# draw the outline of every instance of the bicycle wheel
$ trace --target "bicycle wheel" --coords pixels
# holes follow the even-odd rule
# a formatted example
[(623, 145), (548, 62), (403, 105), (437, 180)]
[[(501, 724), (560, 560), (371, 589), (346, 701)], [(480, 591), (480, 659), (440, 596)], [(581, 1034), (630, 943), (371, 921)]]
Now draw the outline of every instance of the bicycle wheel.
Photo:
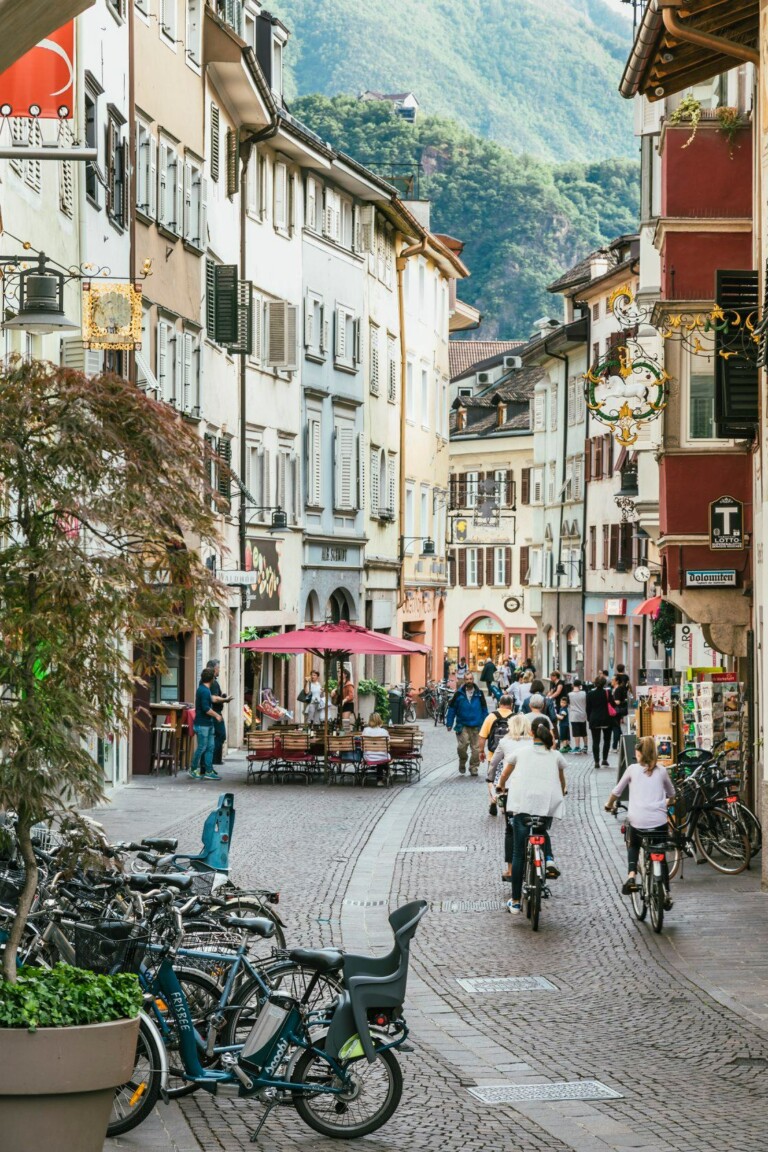
[(405, 708), (404, 712), (404, 716), (405, 722), (410, 724), (415, 723), (416, 719), (416, 712), (415, 707), (412, 702)]
[(645, 858), (643, 849), (641, 848), (638, 855), (638, 861), (636, 877), (636, 882), (638, 886), (638, 890), (631, 893), (631, 900), (635, 916), (640, 921), (644, 920), (647, 912), (644, 887), (645, 881)]
[[(377, 1052), (377, 1059), (371, 1064), (364, 1058), (342, 1064), (345, 1070), (351, 1070), (351, 1086), (342, 1095), (295, 1093), (293, 1103), (300, 1118), (317, 1133), (336, 1139), (352, 1139), (365, 1136), (379, 1129), (389, 1120), (397, 1108), (402, 1095), (403, 1082), (401, 1070), (392, 1050)], [(320, 1044), (304, 1052), (293, 1067), (291, 1083), (325, 1086), (341, 1083), (319, 1052)]]
[[(313, 978), (317, 977), (307, 1004), (309, 1011), (318, 1012), (331, 1005), (342, 989), (341, 977), (330, 974), (318, 974), (291, 961), (276, 961), (260, 970), (261, 977), (272, 991), (278, 990), (283, 994), (298, 1000), (302, 1000)], [(251, 979), (235, 992), (222, 1042), (226, 1046), (242, 1046), (246, 1039), (261, 1009), (265, 995), (264, 989), (256, 979)]]
[(434, 696), (430, 693), (428, 693), (423, 696), (426, 715), (430, 718), (434, 718), (436, 713), (436, 704)]
[(129, 1131), (141, 1124), (153, 1110), (160, 1094), (161, 1078), (161, 1054), (154, 1034), (144, 1019), (140, 1020), (134, 1069), (130, 1080), (115, 1089), (111, 1112), (106, 1135), (110, 1137), (117, 1136)]
[(663, 880), (657, 877), (651, 877), (650, 884), (649, 898), (650, 910), (650, 918), (651, 924), (655, 933), (661, 933), (663, 925), (665, 892)]
[(534, 932), (538, 931), (541, 905), (542, 891), (542, 880), (539, 871), (534, 865), (533, 869), (532, 884), (529, 897), (531, 926)]
[(738, 874), (747, 868), (751, 857), (749, 838), (737, 819), (725, 810), (713, 808), (701, 813), (693, 837), (696, 848), (717, 871), (727, 874)]
[(677, 843), (667, 839), (666, 850), (670, 880), (675, 877), (680, 869), (682, 858), (682, 853)]
[(734, 805), (737, 810), (736, 814), (742, 823), (750, 843), (751, 858), (756, 857), (760, 853), (762, 846), (762, 829), (760, 821), (757, 817), (749, 808), (742, 804)]

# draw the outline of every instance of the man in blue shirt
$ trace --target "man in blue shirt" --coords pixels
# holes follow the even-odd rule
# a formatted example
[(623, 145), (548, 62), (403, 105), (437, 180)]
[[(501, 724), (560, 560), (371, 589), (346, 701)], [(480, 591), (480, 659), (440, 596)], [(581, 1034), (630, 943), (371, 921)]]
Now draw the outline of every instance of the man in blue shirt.
[(470, 775), (478, 777), (479, 755), (479, 732), (488, 711), (485, 697), (475, 684), (473, 673), (467, 673), (461, 686), (454, 695), (449, 704), (446, 719), (446, 726), (449, 731), (455, 726), (460, 775), (466, 772), (466, 761), (469, 753)]
[(203, 779), (220, 780), (221, 778), (212, 766), (215, 732), (215, 726), (224, 721), (214, 709), (211, 688), (214, 678), (214, 670), (206, 667), (202, 672), (200, 684), (196, 690), (194, 728), (197, 739), (197, 744), (189, 774), (193, 779)]

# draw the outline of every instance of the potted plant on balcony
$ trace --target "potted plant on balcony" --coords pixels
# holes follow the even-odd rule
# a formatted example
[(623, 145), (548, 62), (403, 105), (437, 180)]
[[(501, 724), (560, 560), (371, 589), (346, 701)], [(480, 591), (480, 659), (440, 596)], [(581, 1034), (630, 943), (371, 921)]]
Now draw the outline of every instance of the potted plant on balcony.
[[(13, 815), (23, 880), (4, 948), (0, 989), (0, 1129), (13, 1152), (55, 1147), (58, 1152), (101, 1152), (112, 1089), (126, 1080), (133, 1066), (137, 1006), (135, 977), (98, 976), (65, 967), (33, 974), (17, 969), (17, 956), (39, 880), (31, 828), (81, 804), (92, 806), (103, 798), (103, 773), (88, 747), (93, 736), (109, 739), (132, 721), (132, 694), (139, 678), (163, 667), (162, 636), (193, 631), (209, 619), (219, 603), (219, 585), (199, 557), (200, 544), (216, 545), (216, 512), (203, 445), (196, 430), (167, 405), (154, 402), (126, 380), (110, 374), (92, 378), (48, 364), (14, 360), (0, 372), (0, 807)], [(132, 660), (133, 645), (144, 654), (139, 667)]]

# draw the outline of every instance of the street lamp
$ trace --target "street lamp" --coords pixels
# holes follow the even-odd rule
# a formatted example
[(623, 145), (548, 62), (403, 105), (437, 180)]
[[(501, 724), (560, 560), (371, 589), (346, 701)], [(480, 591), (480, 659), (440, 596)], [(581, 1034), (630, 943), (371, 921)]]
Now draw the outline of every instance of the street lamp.
[(271, 533), (280, 531), (284, 531), (288, 529), (288, 519), (286, 511), (280, 506), (249, 506), (252, 512), (272, 512), (270, 524), (268, 531)]
[(422, 541), (421, 556), (434, 556), (436, 551), (434, 541), (429, 537), (406, 537), (402, 536), (400, 539), (400, 547), (399, 560), (402, 565), (406, 554), (406, 545), (416, 541)]
[(81, 325), (68, 319), (64, 313), (63, 296), (65, 277), (63, 273), (50, 267), (43, 251), (37, 254), (37, 268), (20, 270), (18, 256), (0, 256), (0, 267), (5, 275), (18, 275), (19, 304), (17, 313), (7, 317), (2, 324), (2, 328), (7, 331), (20, 330), (39, 335), (80, 330)]
[(581, 580), (582, 574), (582, 561), (580, 560), (568, 560), (557, 562), (555, 569), (555, 574), (560, 577), (565, 576), (566, 574), (566, 565), (572, 566), (576, 566), (579, 580)]

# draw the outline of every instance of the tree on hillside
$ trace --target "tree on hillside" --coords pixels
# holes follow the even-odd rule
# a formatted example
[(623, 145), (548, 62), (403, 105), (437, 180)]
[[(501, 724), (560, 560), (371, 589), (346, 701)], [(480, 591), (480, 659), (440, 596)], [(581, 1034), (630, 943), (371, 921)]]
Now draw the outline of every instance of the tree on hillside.
[[(128, 381), (110, 374), (92, 378), (53, 365), (15, 360), (0, 372), (0, 808), (16, 812), (18, 842), (26, 874), (18, 912), (3, 956), (4, 979), (15, 980), (15, 955), (36, 888), (37, 870), (30, 834), (32, 826), (77, 801), (92, 807), (103, 795), (103, 773), (86, 748), (93, 734), (106, 739), (129, 725), (135, 679), (163, 668), (162, 637), (198, 628), (219, 605), (218, 586), (201, 559), (194, 543), (215, 544), (215, 513), (203, 445), (196, 429), (166, 404), (154, 402)], [(133, 643), (144, 653), (141, 667), (135, 668), (130, 654)]]

